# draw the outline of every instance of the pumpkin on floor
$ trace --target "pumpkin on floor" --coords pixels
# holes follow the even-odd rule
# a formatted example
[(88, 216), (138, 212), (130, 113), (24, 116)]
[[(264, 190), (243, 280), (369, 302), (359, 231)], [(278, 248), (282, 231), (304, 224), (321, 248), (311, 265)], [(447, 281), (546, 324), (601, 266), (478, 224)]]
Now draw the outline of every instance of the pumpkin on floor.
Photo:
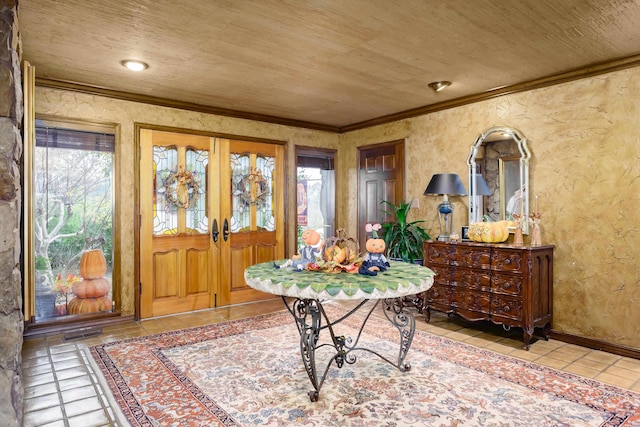
[(105, 311), (112, 311), (112, 303), (111, 299), (107, 296), (103, 296), (96, 298), (78, 298), (76, 297), (69, 301), (67, 311), (68, 314), (79, 314), (96, 312)]
[(73, 284), (72, 290), (74, 295), (79, 298), (96, 298), (108, 295), (111, 289), (111, 283), (107, 278), (101, 277), (102, 278), (90, 279), (83, 279)]
[(99, 249), (85, 251), (81, 256), (79, 268), (80, 275), (85, 279), (95, 279), (102, 278), (106, 272), (106, 261), (104, 253)]

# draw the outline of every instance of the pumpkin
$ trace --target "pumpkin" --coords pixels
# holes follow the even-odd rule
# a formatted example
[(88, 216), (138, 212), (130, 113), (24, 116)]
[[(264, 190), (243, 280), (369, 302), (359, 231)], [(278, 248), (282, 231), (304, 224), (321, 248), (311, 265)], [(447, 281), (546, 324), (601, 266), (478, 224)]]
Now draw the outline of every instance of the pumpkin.
[(106, 272), (106, 260), (102, 251), (98, 249), (86, 251), (81, 256), (79, 268), (80, 275), (85, 279), (95, 279), (103, 277)]
[(326, 248), (324, 252), (324, 256), (326, 261), (332, 261), (341, 264), (347, 258), (348, 252), (347, 248), (341, 248), (336, 245), (331, 245)]
[(376, 238), (371, 238), (367, 240), (365, 247), (368, 253), (382, 253), (386, 250), (386, 245), (384, 239)]
[(72, 290), (74, 295), (80, 298), (95, 298), (104, 296), (108, 294), (111, 289), (111, 284), (109, 280), (103, 277), (102, 278), (92, 279), (84, 279), (73, 284)]
[(341, 266), (349, 265), (354, 262), (359, 251), (358, 244), (353, 238), (347, 237), (344, 229), (337, 229), (337, 236), (330, 237), (325, 240), (325, 249), (323, 252), (323, 259), (328, 262), (332, 262)]
[(470, 225), (468, 232), (468, 237), (475, 242), (496, 243), (500, 243), (505, 241), (509, 238), (509, 233), (507, 227), (509, 221), (503, 220), (505, 221), (489, 222), (478, 222)]
[(69, 314), (76, 314), (89, 313), (103, 311), (112, 311), (112, 303), (111, 299), (107, 296), (103, 296), (96, 298), (80, 298), (76, 297), (69, 301), (67, 310)]

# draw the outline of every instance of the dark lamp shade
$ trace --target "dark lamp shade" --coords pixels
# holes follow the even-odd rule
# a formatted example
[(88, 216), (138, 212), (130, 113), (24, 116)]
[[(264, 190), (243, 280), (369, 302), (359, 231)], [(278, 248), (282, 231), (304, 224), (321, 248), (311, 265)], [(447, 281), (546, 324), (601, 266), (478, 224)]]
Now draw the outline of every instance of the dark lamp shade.
[(477, 196), (484, 196), (491, 195), (492, 193), (482, 175), (476, 174), (475, 177), (475, 185), (472, 183), (470, 190), (471, 193)]
[(467, 194), (460, 178), (457, 174), (434, 174), (423, 195), (458, 195), (463, 196)]

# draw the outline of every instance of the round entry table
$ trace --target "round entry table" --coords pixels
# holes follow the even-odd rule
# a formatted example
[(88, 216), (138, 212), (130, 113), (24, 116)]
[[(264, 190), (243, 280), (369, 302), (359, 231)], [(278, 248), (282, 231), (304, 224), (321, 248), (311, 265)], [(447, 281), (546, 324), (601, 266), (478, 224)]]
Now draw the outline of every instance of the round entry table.
[[(321, 387), (333, 362), (340, 368), (346, 363), (353, 364), (357, 360), (352, 352), (358, 350), (371, 352), (401, 371), (410, 371), (410, 365), (404, 362), (412, 342), (415, 329), (415, 320), (412, 312), (408, 310), (402, 302), (403, 297), (427, 291), (433, 284), (434, 273), (431, 269), (415, 264), (391, 261), (389, 269), (374, 276), (346, 273), (325, 273), (317, 271), (298, 271), (288, 268), (275, 268), (273, 262), (257, 264), (246, 269), (244, 274), (247, 284), (254, 289), (281, 296), (286, 307), (293, 317), (300, 335), (300, 344), (302, 360), (314, 389), (309, 392), (310, 401), (317, 401)], [(367, 321), (380, 302), (383, 303), (385, 316), (398, 331), (400, 338), (400, 349), (397, 362), (390, 360), (374, 350), (358, 346), (359, 340)], [(356, 340), (336, 334), (334, 328), (343, 321), (351, 316), (368, 303), (371, 307), (362, 322)], [(337, 319), (330, 320), (322, 304), (328, 300), (349, 300), (360, 301), (356, 306)], [(336, 350), (320, 376), (316, 368), (316, 348), (330, 345)], [(321, 344), (320, 333), (325, 330), (330, 334), (331, 344)]]

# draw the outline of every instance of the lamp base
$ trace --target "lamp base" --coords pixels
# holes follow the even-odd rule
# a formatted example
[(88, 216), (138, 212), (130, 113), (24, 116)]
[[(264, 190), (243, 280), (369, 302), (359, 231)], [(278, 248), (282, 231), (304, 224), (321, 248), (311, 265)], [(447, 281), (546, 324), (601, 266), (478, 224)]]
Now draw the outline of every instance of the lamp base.
[(438, 213), (440, 229), (440, 233), (437, 239), (439, 241), (449, 241), (452, 232), (453, 216), (454, 208), (452, 204), (446, 199), (438, 205)]

